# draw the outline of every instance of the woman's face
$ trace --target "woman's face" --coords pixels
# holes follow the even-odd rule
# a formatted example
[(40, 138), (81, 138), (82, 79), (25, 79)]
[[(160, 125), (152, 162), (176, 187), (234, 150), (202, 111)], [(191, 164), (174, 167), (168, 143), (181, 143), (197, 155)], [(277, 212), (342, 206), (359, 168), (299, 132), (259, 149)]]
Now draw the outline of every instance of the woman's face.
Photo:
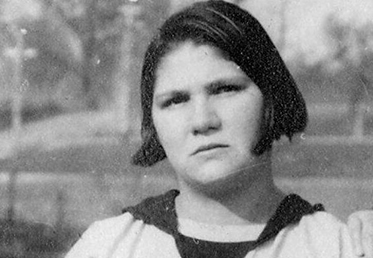
[(163, 58), (157, 71), (152, 110), (153, 121), (160, 141), (171, 164), (177, 173), (178, 179), (189, 184), (204, 185), (226, 179), (236, 174), (248, 171), (255, 165), (258, 158), (252, 154), (252, 150), (257, 142), (263, 102), (262, 94), (258, 88), (234, 62), (225, 60), (213, 47), (205, 45), (196, 45), (190, 42), (180, 44)]

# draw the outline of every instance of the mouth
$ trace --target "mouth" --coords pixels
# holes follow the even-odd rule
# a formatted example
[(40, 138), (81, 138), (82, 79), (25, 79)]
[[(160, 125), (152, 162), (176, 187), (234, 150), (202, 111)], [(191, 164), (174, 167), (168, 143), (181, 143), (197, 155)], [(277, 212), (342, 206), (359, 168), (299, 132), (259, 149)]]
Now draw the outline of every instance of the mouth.
[(229, 146), (224, 144), (220, 144), (212, 143), (214, 144), (210, 144), (201, 146), (192, 153), (192, 155), (195, 155), (199, 153), (208, 151), (221, 148), (226, 148)]

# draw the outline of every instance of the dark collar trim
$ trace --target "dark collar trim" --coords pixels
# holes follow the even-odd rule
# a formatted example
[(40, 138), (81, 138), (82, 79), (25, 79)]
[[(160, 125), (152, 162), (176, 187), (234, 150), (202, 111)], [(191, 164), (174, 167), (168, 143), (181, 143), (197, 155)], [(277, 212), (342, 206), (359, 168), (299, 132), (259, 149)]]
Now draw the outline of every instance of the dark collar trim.
[[(156, 226), (158, 228), (163, 231), (176, 237), (179, 235), (177, 228), (177, 217), (175, 209), (175, 199), (179, 194), (179, 190), (171, 190), (162, 195), (148, 198), (139, 204), (135, 206), (125, 208), (122, 212), (130, 212), (135, 219), (144, 221), (144, 223)], [(324, 207), (320, 204), (312, 205), (296, 194), (291, 194), (286, 196), (280, 204), (275, 213), (268, 222), (266, 226), (258, 238), (255, 242), (255, 246), (258, 246), (272, 239), (284, 228), (289, 225), (294, 224), (299, 222), (303, 216), (319, 211), (324, 211)]]
[(299, 196), (295, 194), (288, 194), (282, 201), (279, 206), (276, 210), (275, 214), (271, 217), (266, 226), (256, 241), (256, 245), (258, 246), (268, 241), (276, 236), (281, 230), (289, 225), (296, 224), (301, 220), (303, 216), (314, 213), (318, 211), (324, 211), (324, 208), (322, 204), (311, 205), (310, 203), (303, 199)]
[(153, 225), (165, 232), (174, 236), (177, 234), (177, 219), (175, 207), (175, 198), (179, 195), (179, 191), (174, 189), (169, 191), (162, 195), (151, 197), (146, 199), (140, 203), (134, 206), (128, 207), (123, 209), (122, 212), (130, 212), (135, 219), (144, 221), (145, 224)]

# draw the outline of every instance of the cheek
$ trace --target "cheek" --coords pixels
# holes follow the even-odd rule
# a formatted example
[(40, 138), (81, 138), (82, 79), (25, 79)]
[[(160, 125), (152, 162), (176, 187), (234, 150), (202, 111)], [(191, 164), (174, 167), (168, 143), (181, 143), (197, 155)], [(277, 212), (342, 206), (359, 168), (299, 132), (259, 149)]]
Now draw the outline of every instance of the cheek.
[(250, 148), (254, 147), (260, 136), (260, 127), (262, 119), (262, 106), (261, 99), (254, 102), (251, 99), (251, 102), (247, 101), (242, 103), (241, 105), (237, 105), (234, 109), (229, 111), (225, 117), (226, 117), (228, 121), (227, 124), (231, 125), (231, 130), (229, 133), (239, 141), (247, 145), (251, 146)]
[(170, 150), (178, 149), (181, 141), (182, 141), (183, 123), (180, 118), (170, 115), (163, 115), (156, 113), (153, 116), (154, 125), (160, 142), (164, 149), (165, 149), (166, 153)]

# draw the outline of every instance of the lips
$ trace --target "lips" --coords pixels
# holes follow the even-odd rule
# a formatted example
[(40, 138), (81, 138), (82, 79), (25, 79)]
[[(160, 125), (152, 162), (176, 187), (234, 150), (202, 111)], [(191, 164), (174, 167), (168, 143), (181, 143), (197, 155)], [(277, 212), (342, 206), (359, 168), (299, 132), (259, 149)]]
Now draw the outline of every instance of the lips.
[(202, 152), (211, 150), (221, 148), (227, 148), (228, 146), (229, 145), (222, 144), (218, 144), (212, 143), (214, 144), (210, 144), (201, 146), (192, 153), (192, 155), (195, 155)]

